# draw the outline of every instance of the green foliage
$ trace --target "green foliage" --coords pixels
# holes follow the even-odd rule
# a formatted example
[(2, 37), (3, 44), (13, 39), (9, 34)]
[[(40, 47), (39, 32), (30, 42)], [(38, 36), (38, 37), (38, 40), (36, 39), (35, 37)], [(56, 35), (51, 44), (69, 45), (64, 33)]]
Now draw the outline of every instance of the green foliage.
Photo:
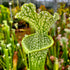
[(26, 21), (29, 22), (30, 25), (33, 26), (36, 32), (36, 33), (30, 35), (26, 37), (22, 40), (22, 44), (24, 52), (27, 54), (28, 54), (29, 62), (29, 69), (32, 70), (44, 70), (44, 67), (46, 55), (49, 47), (51, 47), (53, 44), (53, 40), (49, 35), (48, 37), (48, 32), (50, 28), (50, 27), (55, 21), (59, 19), (59, 17), (57, 13), (53, 14), (55, 15), (53, 17), (49, 12), (45, 11), (40, 12), (39, 14), (37, 13), (36, 12), (36, 8), (34, 4), (30, 3), (29, 4), (25, 4), (21, 7), (21, 11), (18, 13), (17, 13), (15, 17)]
[(67, 50), (68, 52), (67, 48), (67, 44), (66, 44), (68, 40), (67, 38), (63, 37), (62, 36), (61, 40), (60, 40), (63, 45), (63, 56), (65, 64), (68, 64), (68, 55)]
[(3, 20), (9, 20), (10, 18), (10, 13), (9, 9), (5, 7), (2, 5), (0, 5), (0, 22), (1, 24)]
[(54, 64), (53, 70), (58, 70), (59, 68), (59, 63), (57, 57)]
[[(6, 20), (3, 21), (4, 25), (3, 23), (1, 27), (0, 26), (1, 30), (1, 34), (2, 33), (0, 36), (2, 37), (0, 39), (0, 66), (2, 66), (4, 70), (10, 70), (11, 69), (12, 70), (14, 66), (13, 67), (13, 62), (14, 58), (13, 60), (14, 52), (16, 51), (19, 51), (19, 49), (22, 53), (20, 46), (16, 40), (15, 34), (15, 30), (14, 29), (10, 29), (10, 26), (8, 25)], [(2, 35), (3, 33), (3, 37), (1, 35)], [(20, 53), (18, 52), (19, 54), (20, 56)], [(20, 59), (22, 59), (21, 56)], [(11, 30), (11, 31), (10, 32), (10, 30)], [(17, 69), (17, 66), (16, 67)]]

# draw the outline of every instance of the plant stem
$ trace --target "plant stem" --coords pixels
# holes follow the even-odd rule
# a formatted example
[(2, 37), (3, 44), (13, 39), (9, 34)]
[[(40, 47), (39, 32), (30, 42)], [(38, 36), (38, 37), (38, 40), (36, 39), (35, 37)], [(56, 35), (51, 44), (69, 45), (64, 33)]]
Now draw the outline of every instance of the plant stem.
[(8, 49), (5, 49), (4, 51), (6, 63), (7, 70), (9, 70), (9, 60), (8, 53)]

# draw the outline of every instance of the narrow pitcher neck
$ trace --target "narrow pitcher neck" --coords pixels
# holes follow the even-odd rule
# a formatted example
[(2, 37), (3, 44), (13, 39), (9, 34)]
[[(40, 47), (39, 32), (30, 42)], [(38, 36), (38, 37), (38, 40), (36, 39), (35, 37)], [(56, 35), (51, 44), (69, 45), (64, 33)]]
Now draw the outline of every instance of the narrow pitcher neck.
[(48, 32), (41, 31), (37, 31), (36, 34), (42, 36), (47, 36), (48, 34)]

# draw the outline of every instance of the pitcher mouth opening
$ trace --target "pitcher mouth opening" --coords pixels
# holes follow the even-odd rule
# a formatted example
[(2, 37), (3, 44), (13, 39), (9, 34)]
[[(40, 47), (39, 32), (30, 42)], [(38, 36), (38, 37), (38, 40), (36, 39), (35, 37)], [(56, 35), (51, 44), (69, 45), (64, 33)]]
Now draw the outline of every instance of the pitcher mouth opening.
[(28, 37), (23, 38), (22, 42), (22, 46), (25, 51), (27, 54), (30, 53), (43, 50), (46, 49), (47, 49), (52, 46), (54, 42), (51, 36), (48, 36), (48, 35), (44, 37), (41, 37), (41, 39), (37, 38), (36, 39), (37, 35), (35, 38), (35, 34), (31, 34), (31, 35), (26, 36)]

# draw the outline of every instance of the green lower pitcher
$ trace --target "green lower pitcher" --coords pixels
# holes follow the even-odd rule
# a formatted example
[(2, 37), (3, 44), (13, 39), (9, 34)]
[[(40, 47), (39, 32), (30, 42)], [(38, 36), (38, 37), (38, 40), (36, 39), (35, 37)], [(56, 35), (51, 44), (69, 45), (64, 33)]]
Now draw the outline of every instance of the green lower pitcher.
[(48, 48), (52, 46), (54, 42), (52, 38), (50, 36), (46, 35), (47, 36), (43, 35), (39, 35), (36, 33), (34, 34), (32, 34), (28, 36), (23, 38), (22, 42), (22, 46), (25, 53), (26, 54), (28, 55), (28, 60), (29, 64), (27, 65), (29, 65), (28, 70), (45, 70), (44, 65), (45, 65), (45, 61), (48, 50)]

